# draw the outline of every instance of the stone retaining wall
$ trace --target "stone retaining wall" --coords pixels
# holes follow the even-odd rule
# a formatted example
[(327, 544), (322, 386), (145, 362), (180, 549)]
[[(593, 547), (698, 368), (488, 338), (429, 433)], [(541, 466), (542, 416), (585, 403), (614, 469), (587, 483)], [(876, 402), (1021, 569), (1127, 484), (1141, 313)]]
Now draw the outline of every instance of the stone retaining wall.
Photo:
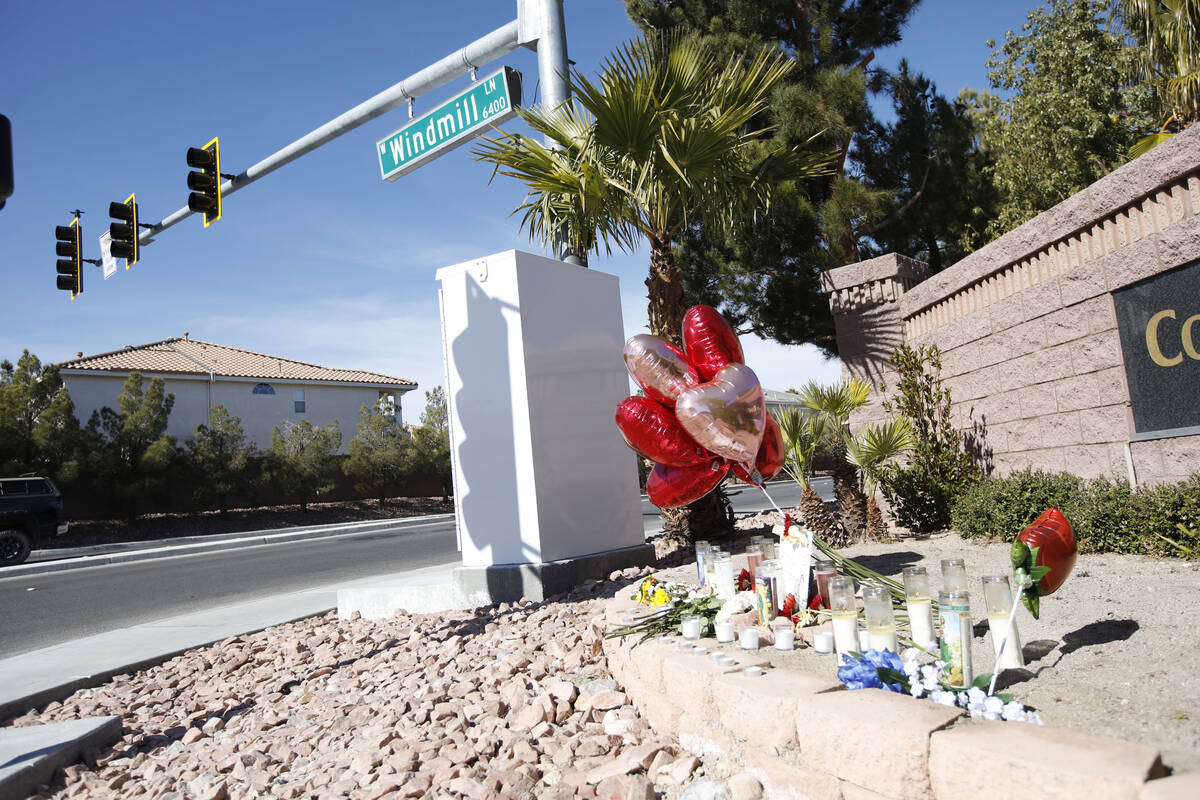
[[(947, 800), (1043, 797), (1086, 800), (1181, 800), (1200, 796), (1200, 775), (1190, 773), (1164, 778), (1158, 753), (1147, 746), (1050, 727), (970, 719), (961, 710), (877, 689), (845, 691), (835, 677), (819, 678), (785, 667), (771, 649), (744, 655), (737, 667), (720, 667), (708, 658), (653, 640), (635, 647), (626, 639), (606, 639), (603, 644), (611, 672), (655, 728), (676, 733), (684, 746), (701, 755), (736, 759), (764, 785), (768, 797), (819, 800)], [(618, 626), (636, 604), (623, 593), (609, 602), (605, 614), (610, 628)], [(751, 663), (767, 667), (765, 676), (745, 677), (740, 670)], [(713, 639), (699, 641), (711, 648), (722, 647)]]
[[(930, 278), (922, 263), (892, 254), (829, 271), (823, 282), (834, 314), (844, 373), (894, 388), (895, 376), (886, 360), (899, 343), (938, 345), (943, 355), (943, 377), (955, 403), (956, 427), (974, 436), (1000, 475), (1027, 466), (1088, 476), (1130, 477), (1135, 483), (1153, 483), (1183, 478), (1200, 466), (1200, 430), (1180, 431), (1189, 435), (1139, 437), (1135, 431), (1112, 292), (1200, 259), (1200, 126), (1195, 126)], [(878, 401), (854, 417), (855, 425), (884, 416)], [(1200, 364), (1185, 360), (1185, 368), (1194, 374)]]

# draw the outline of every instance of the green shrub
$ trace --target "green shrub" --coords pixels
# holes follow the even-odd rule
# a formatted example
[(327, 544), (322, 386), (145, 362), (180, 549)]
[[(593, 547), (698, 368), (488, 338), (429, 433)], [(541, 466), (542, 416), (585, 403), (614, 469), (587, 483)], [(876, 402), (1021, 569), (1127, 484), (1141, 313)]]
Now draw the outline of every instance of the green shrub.
[(953, 526), (963, 537), (987, 537), (1010, 540), (1049, 506), (1058, 507), (1071, 522), (1081, 551), (1149, 554), (1178, 557), (1198, 557), (1197, 529), (1200, 525), (1200, 472), (1181, 482), (1132, 490), (1126, 482), (1102, 478), (1085, 481), (1071, 474), (1026, 470), (1001, 478), (989, 478), (973, 486), (955, 503), (952, 513)]
[(942, 384), (940, 354), (936, 345), (914, 349), (904, 344), (892, 352), (891, 361), (900, 375), (895, 399), (881, 403), (886, 413), (907, 419), (914, 434), (914, 442), (905, 464), (890, 464), (880, 475), (880, 488), (887, 499), (897, 523), (918, 532), (928, 532), (949, 527), (951, 523), (951, 508), (963, 492), (983, 476), (971, 455), (963, 451), (961, 434), (951, 424), (951, 394)]
[[(1067, 513), (1066, 509), (1081, 492), (1084, 482), (1081, 478), (1067, 473), (1053, 473), (1027, 469), (1002, 478), (987, 478), (971, 486), (954, 502), (951, 513), (953, 528), (961, 535), (968, 538), (981, 537), (1011, 539), (1050, 506), (1054, 506)], [(1068, 514), (1073, 524), (1076, 520)]]

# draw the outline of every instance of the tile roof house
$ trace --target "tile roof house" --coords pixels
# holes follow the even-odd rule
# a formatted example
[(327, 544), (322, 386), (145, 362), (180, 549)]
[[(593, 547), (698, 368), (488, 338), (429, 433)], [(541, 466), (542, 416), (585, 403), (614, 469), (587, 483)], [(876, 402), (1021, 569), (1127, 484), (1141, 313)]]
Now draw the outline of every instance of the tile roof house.
[(167, 431), (181, 441), (191, 437), (196, 427), (208, 421), (210, 409), (219, 403), (240, 420), (247, 437), (261, 448), (268, 447), (274, 427), (307, 419), (315, 425), (326, 425), (338, 419), (343, 436), (343, 452), (356, 431), (361, 406), (374, 404), (381, 398), (391, 398), (398, 418), (401, 412), (401, 395), (418, 387), (413, 381), (360, 370), (335, 369), (197, 340), (184, 336), (85, 357), (59, 363), (60, 372), (82, 424), (104, 405), (115, 409), (122, 386), (132, 371), (140, 372), (144, 378), (163, 377), (168, 392), (176, 396)]

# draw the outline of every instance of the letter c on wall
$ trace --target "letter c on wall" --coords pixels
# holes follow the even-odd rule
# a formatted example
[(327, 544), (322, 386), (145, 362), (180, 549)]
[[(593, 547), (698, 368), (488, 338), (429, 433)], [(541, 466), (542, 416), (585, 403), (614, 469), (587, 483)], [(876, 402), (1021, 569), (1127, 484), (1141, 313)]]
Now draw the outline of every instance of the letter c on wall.
[(1181, 332), (1183, 349), (1191, 359), (1200, 360), (1200, 351), (1198, 353), (1192, 333), (1192, 328), (1193, 324), (1200, 320), (1200, 314), (1189, 317), (1183, 325)]
[[(1145, 330), (1146, 346), (1152, 360), (1161, 367), (1170, 367), (1180, 364), (1183, 359), (1183, 354), (1179, 353), (1170, 358), (1165, 357), (1159, 346), (1157, 333), (1158, 325), (1165, 316), (1174, 319), (1176, 315), (1174, 309), (1165, 309), (1154, 314), (1148, 322)], [(1189, 318), (1189, 327), (1191, 320)]]

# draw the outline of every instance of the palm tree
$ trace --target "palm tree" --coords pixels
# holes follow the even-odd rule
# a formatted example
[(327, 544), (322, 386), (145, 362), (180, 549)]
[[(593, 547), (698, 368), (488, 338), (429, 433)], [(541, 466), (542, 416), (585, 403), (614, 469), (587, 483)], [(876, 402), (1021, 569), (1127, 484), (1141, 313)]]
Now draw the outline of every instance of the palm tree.
[(839, 522), (829, 511), (820, 497), (810, 486), (816, 454), (824, 437), (824, 421), (819, 417), (811, 416), (796, 408), (789, 408), (782, 411), (775, 417), (783, 436), (786, 458), (784, 469), (802, 488), (801, 509), (805, 524), (820, 538), (835, 547), (843, 547), (850, 544)]
[[(603, 62), (597, 83), (573, 73), (567, 80), (580, 108), (523, 109), (518, 112), (531, 127), (554, 143), (550, 148), (523, 135), (502, 132), (475, 147), (476, 158), (494, 164), (495, 172), (522, 180), (529, 193), (514, 213), (522, 213), (522, 227), (544, 242), (563, 241), (579, 260), (602, 246), (630, 250), (644, 237), (652, 253), (647, 281), (650, 333), (680, 345), (682, 319), (690, 303), (671, 247), (685, 226), (699, 219), (712, 227), (727, 227), (768, 206), (773, 185), (827, 173), (829, 155), (792, 151), (770, 143), (758, 123), (772, 93), (795, 65), (783, 52), (765, 49), (753, 55), (724, 59), (703, 39), (667, 33), (638, 39), (621, 46)], [(667, 519), (667, 529), (683, 537), (729, 530), (721, 499), (710, 494), (677, 520)]]
[(811, 381), (800, 392), (803, 404), (823, 420), (830, 452), (834, 460), (833, 471), (834, 486), (839, 506), (841, 523), (847, 537), (853, 541), (865, 535), (866, 525), (867, 498), (862, 489), (857, 468), (847, 458), (846, 444), (850, 437), (848, 420), (852, 412), (867, 404), (872, 384), (857, 378), (851, 378), (825, 388)]
[(1200, 0), (1121, 0), (1114, 9), (1141, 48), (1140, 78), (1148, 80), (1155, 88), (1163, 107), (1162, 113), (1167, 117), (1160, 131), (1137, 142), (1131, 150), (1131, 155), (1138, 156), (1171, 137), (1175, 131), (1185, 128), (1200, 118)]
[(876, 500), (876, 492), (881, 480), (884, 466), (893, 459), (900, 456), (912, 446), (914, 437), (912, 428), (907, 419), (900, 417), (881, 423), (871, 423), (846, 440), (846, 458), (861, 472), (867, 499), (866, 522), (866, 537), (873, 541), (884, 541), (888, 538), (882, 515)]

